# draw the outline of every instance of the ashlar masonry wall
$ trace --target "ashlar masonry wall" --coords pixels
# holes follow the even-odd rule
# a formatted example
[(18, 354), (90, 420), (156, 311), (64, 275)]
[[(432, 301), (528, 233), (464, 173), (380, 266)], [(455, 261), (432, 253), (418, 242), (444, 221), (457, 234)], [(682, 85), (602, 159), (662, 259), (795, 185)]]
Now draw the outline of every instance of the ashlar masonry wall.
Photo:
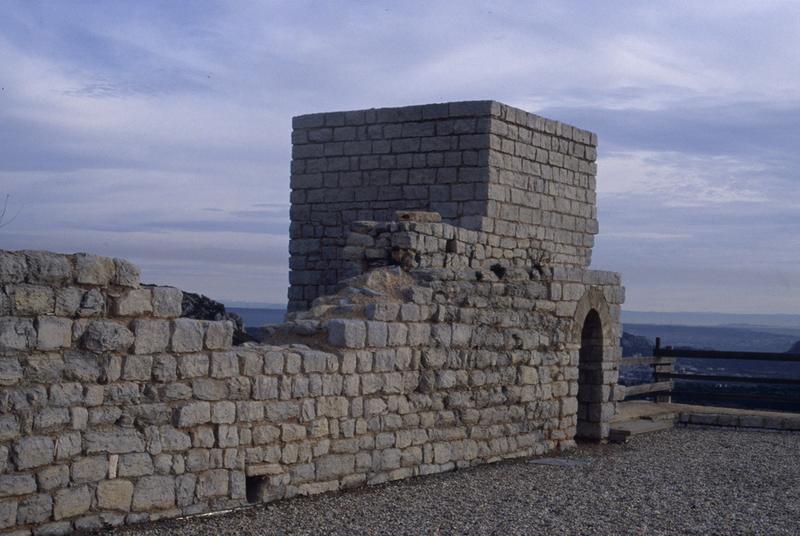
[(336, 292), (339, 280), (352, 274), (343, 269), (342, 248), (352, 222), (360, 220), (388, 221), (396, 210), (428, 210), (440, 213), (444, 221), (468, 229), (485, 231), (503, 237), (532, 239), (542, 255), (559, 264), (588, 266), (597, 224), (595, 206), (596, 136), (592, 133), (492, 101), (473, 101), (416, 106), (314, 114), (294, 117), (292, 175), (289, 311), (306, 309), (315, 297)]

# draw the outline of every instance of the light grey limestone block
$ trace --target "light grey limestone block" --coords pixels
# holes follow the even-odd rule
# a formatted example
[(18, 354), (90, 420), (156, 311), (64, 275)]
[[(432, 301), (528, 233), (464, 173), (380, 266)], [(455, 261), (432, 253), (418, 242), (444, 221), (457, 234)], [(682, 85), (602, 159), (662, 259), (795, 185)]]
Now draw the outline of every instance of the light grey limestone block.
[(138, 288), (140, 283), (140, 271), (139, 267), (127, 260), (118, 258), (114, 258), (115, 271), (113, 283), (119, 286), (134, 288)]
[(30, 316), (44, 314), (53, 314), (55, 310), (55, 293), (53, 288), (41, 285), (23, 284), (7, 287), (11, 300), (12, 308), (15, 314), (23, 316)]
[(21, 381), (23, 377), (23, 368), (18, 359), (14, 358), (0, 358), (0, 386), (7, 386), (14, 385)]
[(148, 381), (151, 379), (153, 364), (153, 356), (147, 355), (127, 355), (124, 359), (124, 367), (122, 373), (122, 379), (130, 381)]
[(146, 453), (131, 453), (119, 456), (118, 473), (118, 477), (134, 477), (152, 475), (154, 471), (154, 467), (152, 459), (150, 455)]
[(116, 269), (113, 259), (82, 253), (75, 254), (75, 278), (77, 283), (91, 285), (106, 286), (113, 281), (115, 275)]
[(70, 423), (71, 419), (70, 411), (68, 408), (52, 407), (46, 407), (37, 412), (34, 418), (34, 429), (39, 430), (43, 430), (60, 428)]
[(85, 450), (88, 454), (105, 452), (115, 454), (122, 454), (132, 452), (140, 452), (144, 451), (145, 445), (142, 435), (137, 431), (133, 429), (121, 428), (116, 428), (112, 430), (96, 431), (89, 431), (84, 434), (84, 440)]
[(53, 350), (71, 346), (72, 326), (72, 320), (64, 318), (41, 316), (36, 319), (37, 337), (37, 342), (36, 347), (41, 350)]
[(29, 494), (35, 492), (37, 488), (33, 475), (27, 474), (23, 474), (19, 475), (0, 475), (0, 498), (5, 497), (23, 495)]
[(211, 420), (210, 406), (209, 402), (193, 402), (185, 405), (177, 409), (176, 414), (176, 426), (182, 428), (194, 426), (207, 423)]
[(333, 346), (344, 348), (364, 348), (366, 341), (366, 324), (364, 321), (352, 319), (334, 319), (327, 322), (326, 326), (328, 333), (328, 340)]
[(12, 527), (17, 524), (18, 512), (18, 501), (14, 499), (15, 500), (4, 500), (0, 501), (0, 529)]
[(181, 378), (185, 379), (201, 377), (209, 374), (210, 360), (208, 354), (195, 354), (191, 355), (178, 356), (178, 371)]
[(175, 483), (173, 478), (168, 476), (148, 476), (138, 479), (135, 485), (132, 502), (132, 511), (142, 511), (160, 510), (175, 507)]
[(88, 325), (82, 336), (82, 343), (83, 347), (90, 351), (98, 353), (105, 352), (126, 351), (134, 342), (134, 334), (124, 326), (116, 322), (101, 320), (93, 320)]
[(49, 491), (67, 486), (69, 482), (70, 476), (69, 466), (65, 464), (63, 465), (56, 465), (48, 466), (39, 470), (36, 476), (38, 484), (39, 490), (44, 491)]
[(56, 438), (55, 445), (55, 456), (56, 460), (61, 461), (69, 460), (81, 453), (82, 448), (81, 433), (76, 431), (61, 434)]
[(71, 281), (73, 276), (71, 263), (64, 255), (56, 254), (44, 251), (26, 251), (25, 255), (27, 263), (27, 280), (32, 283), (39, 283), (57, 286)]
[(21, 254), (4, 251), (0, 251), (0, 284), (17, 283), (25, 281), (27, 274), (27, 262), (25, 256)]
[(233, 324), (229, 321), (209, 321), (206, 326), (205, 343), (206, 348), (212, 350), (221, 350), (230, 348), (232, 346), (233, 328)]
[(12, 458), (19, 471), (52, 463), (54, 459), (54, 444), (51, 438), (46, 436), (28, 436), (20, 439), (14, 443), (12, 450)]
[(114, 300), (114, 311), (117, 316), (128, 317), (135, 317), (144, 315), (153, 312), (152, 298), (153, 292), (148, 288), (129, 289)]
[(12, 351), (26, 350), (35, 346), (36, 334), (32, 319), (12, 317), (2, 317), (0, 320), (0, 351)]
[(278, 378), (267, 376), (259, 376), (254, 378), (252, 395), (254, 399), (258, 400), (277, 399), (279, 395)]
[(181, 316), (182, 312), (183, 291), (173, 287), (162, 286), (152, 288), (152, 294), (153, 316), (163, 318), (176, 318)]
[(108, 457), (103, 455), (101, 456), (92, 456), (79, 459), (73, 462), (71, 468), (71, 474), (73, 482), (78, 483), (86, 483), (99, 481), (105, 479), (108, 474)]
[(152, 373), (154, 380), (163, 383), (177, 381), (177, 361), (175, 357), (169, 354), (160, 354), (153, 357), (153, 364)]
[(172, 351), (179, 352), (196, 352), (203, 349), (204, 326), (202, 321), (186, 318), (179, 318), (173, 321), (173, 330), (171, 344)]
[(194, 502), (195, 490), (197, 477), (193, 474), (185, 474), (177, 477), (175, 486), (176, 488), (176, 501), (178, 506), (181, 507), (188, 506)]
[(58, 490), (55, 494), (55, 503), (53, 516), (56, 521), (66, 518), (73, 517), (85, 513), (90, 509), (92, 500), (92, 495), (88, 486), (76, 487)]
[(78, 315), (83, 318), (103, 316), (106, 306), (106, 298), (100, 290), (95, 288), (96, 289), (91, 289), (82, 295), (81, 302), (78, 311)]
[(349, 454), (333, 454), (324, 456), (316, 460), (316, 477), (318, 481), (323, 481), (348, 475), (355, 473), (355, 455)]
[(239, 447), (239, 440), (238, 427), (234, 425), (219, 424), (217, 428), (217, 446), (223, 448)]
[(239, 364), (237, 356), (235, 352), (214, 352), (211, 356), (211, 370), (210, 375), (214, 378), (225, 378), (237, 376), (239, 375)]
[(229, 478), (228, 471), (221, 469), (214, 469), (202, 473), (198, 475), (196, 490), (197, 496), (202, 499), (212, 497), (223, 496), (228, 494)]
[(135, 339), (133, 349), (135, 354), (147, 354), (158, 353), (166, 351), (170, 341), (170, 323), (166, 320), (153, 320), (139, 319), (133, 321), (133, 330), (135, 335)]
[(211, 422), (218, 424), (230, 424), (235, 422), (236, 416), (236, 406), (234, 402), (228, 401), (221, 401), (212, 404)]

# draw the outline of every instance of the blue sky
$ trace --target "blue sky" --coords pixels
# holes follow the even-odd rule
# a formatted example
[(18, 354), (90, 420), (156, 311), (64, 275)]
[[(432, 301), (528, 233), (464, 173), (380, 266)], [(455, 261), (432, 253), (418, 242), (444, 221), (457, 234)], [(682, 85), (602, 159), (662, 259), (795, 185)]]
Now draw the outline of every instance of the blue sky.
[(143, 266), (143, 279), (198, 291), (222, 300), (281, 303), (287, 294), (288, 190), (291, 116), (302, 113), (471, 99), (495, 99), (599, 133), (598, 194), (600, 229), (592, 266), (622, 272), (628, 289), (628, 308), (637, 310), (796, 313), (800, 289), (800, 2), (354, 2), (49, 2), (5, 0), (0, 7), (0, 194), (10, 194), (9, 213), (17, 218), (0, 230), (0, 248), (92, 252), (129, 258)]

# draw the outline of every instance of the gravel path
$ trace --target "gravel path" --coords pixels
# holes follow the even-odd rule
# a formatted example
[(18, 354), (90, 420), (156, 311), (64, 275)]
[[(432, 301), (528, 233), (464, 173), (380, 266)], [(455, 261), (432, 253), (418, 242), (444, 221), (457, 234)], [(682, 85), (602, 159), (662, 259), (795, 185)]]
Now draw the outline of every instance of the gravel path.
[(732, 431), (707, 429), (678, 429), (638, 438), (625, 445), (584, 446), (565, 455), (584, 462), (573, 466), (547, 466), (515, 461), (404, 481), (350, 492), (294, 499), (217, 516), (169, 521), (114, 530), (111, 534), (179, 535), (306, 534), (638, 534), (800, 534), (800, 434)]

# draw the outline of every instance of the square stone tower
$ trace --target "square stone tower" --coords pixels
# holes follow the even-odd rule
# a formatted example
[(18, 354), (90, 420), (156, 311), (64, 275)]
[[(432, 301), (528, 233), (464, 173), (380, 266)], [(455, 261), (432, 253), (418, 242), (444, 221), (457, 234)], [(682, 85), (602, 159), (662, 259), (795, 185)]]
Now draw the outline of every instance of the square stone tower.
[(291, 180), (291, 218), (289, 311), (306, 309), (317, 296), (333, 293), (344, 274), (343, 247), (351, 223), (360, 220), (390, 220), (395, 210), (423, 210), (440, 212), (444, 222), (496, 235), (501, 244), (504, 238), (529, 239), (550, 264), (588, 268), (597, 227), (595, 185), (596, 134), (493, 101), (471, 101), (438, 104), (304, 115), (293, 118)]

